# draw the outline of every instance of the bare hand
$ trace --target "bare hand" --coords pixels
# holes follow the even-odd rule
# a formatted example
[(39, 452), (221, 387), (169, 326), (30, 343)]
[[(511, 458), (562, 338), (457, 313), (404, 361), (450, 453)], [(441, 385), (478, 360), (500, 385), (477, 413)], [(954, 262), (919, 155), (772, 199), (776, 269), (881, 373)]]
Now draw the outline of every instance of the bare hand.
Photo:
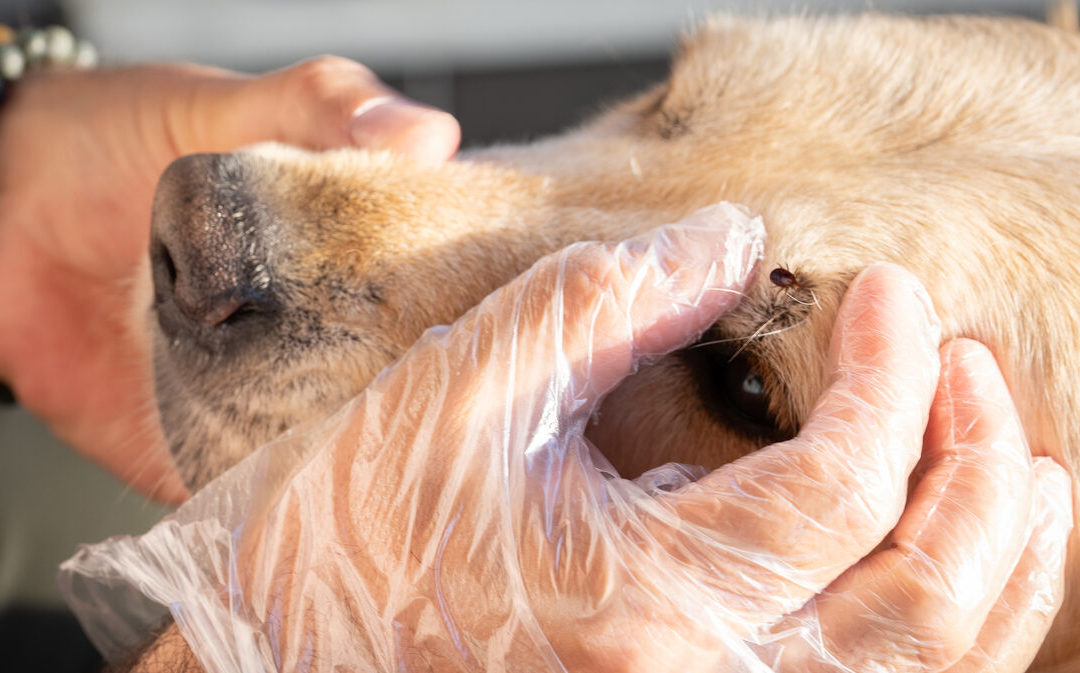
[(0, 114), (0, 379), (10, 383), (21, 403), (44, 419), (61, 438), (138, 489), (167, 501), (181, 501), (187, 494), (166, 451), (152, 400), (144, 306), (130, 307), (132, 284), (147, 250), (151, 200), (157, 178), (170, 161), (182, 155), (202, 151), (224, 151), (257, 141), (276, 140), (316, 149), (354, 145), (398, 150), (425, 161), (443, 161), (455, 152), (460, 134), (457, 122), (447, 114), (406, 102), (379, 82), (366, 68), (348, 60), (324, 57), (257, 78), (194, 65), (157, 65), (118, 70), (44, 73), (17, 83)]

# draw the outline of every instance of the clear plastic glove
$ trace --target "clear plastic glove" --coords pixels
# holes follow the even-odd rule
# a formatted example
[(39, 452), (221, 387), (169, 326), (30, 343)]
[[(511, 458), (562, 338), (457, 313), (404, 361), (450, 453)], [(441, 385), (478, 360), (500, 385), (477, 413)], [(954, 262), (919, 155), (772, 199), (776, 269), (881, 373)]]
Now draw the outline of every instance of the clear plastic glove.
[[(856, 279), (840, 310), (832, 343), (830, 385), (796, 440), (772, 445), (691, 482), (677, 465), (658, 469), (637, 482), (620, 479), (582, 435), (599, 400), (642, 361), (686, 344), (737, 302), (764, 243), (761, 222), (723, 203), (620, 246), (579, 244), (549, 256), (448, 328), (433, 329), (329, 423), (270, 445), (205, 489), (180, 511), (139, 539), (120, 538), (85, 550), (66, 564), (61, 583), (95, 640), (115, 653), (132, 640), (152, 613), (136, 614), (137, 595), (168, 607), (193, 651), (210, 672), (278, 670), (469, 671), (1022, 671), (1034, 654), (1062, 598), (1065, 541), (1072, 524), (1067, 474), (1050, 461), (1032, 461), (1005, 385), (991, 356), (979, 345), (959, 340), (938, 351), (939, 327), (927, 297), (914, 279), (896, 267), (874, 266)], [(921, 477), (908, 500), (908, 478), (922, 455)]]

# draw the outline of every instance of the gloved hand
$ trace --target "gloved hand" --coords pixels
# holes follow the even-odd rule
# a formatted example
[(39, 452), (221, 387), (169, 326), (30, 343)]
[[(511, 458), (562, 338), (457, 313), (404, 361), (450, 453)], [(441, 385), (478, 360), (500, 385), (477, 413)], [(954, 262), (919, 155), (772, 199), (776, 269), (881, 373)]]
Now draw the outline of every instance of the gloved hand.
[(132, 287), (138, 270), (147, 257), (151, 205), (156, 181), (169, 162), (187, 153), (230, 150), (259, 141), (276, 140), (314, 149), (355, 146), (396, 150), (426, 161), (442, 161), (454, 153), (461, 132), (450, 114), (407, 102), (389, 90), (365, 67), (344, 59), (324, 57), (256, 78), (209, 67), (174, 64), (88, 71), (47, 71), (30, 75), (6, 92), (0, 123), (0, 359), (0, 379), (11, 385), (20, 403), (43, 419), (60, 437), (134, 487), (165, 501), (179, 502), (188, 495), (173, 466), (154, 412), (145, 304), (132, 311)]
[[(855, 280), (839, 312), (832, 343), (830, 385), (797, 438), (770, 446), (689, 484), (674, 467), (661, 489), (613, 477), (582, 434), (596, 403), (640, 362), (688, 343), (738, 300), (763, 244), (761, 224), (725, 203), (618, 246), (581, 243), (548, 257), (447, 328), (433, 329), (325, 426), (272, 444), (197, 495), (185, 508), (138, 540), (119, 539), (85, 551), (67, 564), (69, 594), (92, 603), (93, 582), (125, 582), (170, 609), (192, 650), (210, 672), (267, 670), (486, 671), (1023, 671), (1061, 602), (1065, 543), (1072, 521), (1066, 472), (1047, 460), (1032, 461), (1014, 408), (992, 357), (974, 342), (956, 341), (942, 349), (939, 380), (939, 328), (928, 298), (913, 277), (893, 266), (873, 266)], [(909, 476), (922, 454), (921, 476), (906, 504)]]

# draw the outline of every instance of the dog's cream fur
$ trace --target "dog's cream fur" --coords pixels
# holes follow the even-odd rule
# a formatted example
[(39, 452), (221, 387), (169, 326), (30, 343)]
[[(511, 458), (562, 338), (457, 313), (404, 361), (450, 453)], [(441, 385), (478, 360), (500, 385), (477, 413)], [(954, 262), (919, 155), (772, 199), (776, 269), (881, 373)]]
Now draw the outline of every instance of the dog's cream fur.
[[(744, 302), (705, 338), (744, 347), (740, 354), (763, 378), (775, 427), (760, 428), (723, 409), (709, 382), (733, 351), (676, 354), (638, 372), (607, 400), (590, 431), (592, 438), (625, 475), (672, 460), (716, 466), (797, 429), (824, 385), (824, 355), (835, 310), (848, 281), (871, 261), (894, 260), (915, 272), (930, 290), (948, 337), (969, 336), (990, 345), (1007, 377), (1036, 455), (1049, 455), (1080, 478), (1080, 297), (1080, 96), (1080, 36), (1031, 22), (966, 18), (864, 18), (747, 20), (719, 17), (686, 42), (667, 82), (566, 135), (532, 144), (477, 152), (444, 167), (426, 167), (386, 155), (346, 151), (314, 155), (271, 145), (236, 155), (230, 185), (240, 184), (262, 213), (264, 270), (279, 301), (276, 325), (224, 351), (157, 335), (158, 392), (164, 425), (185, 476), (197, 486), (290, 424), (325, 413), (355, 393), (431, 325), (450, 322), (544, 254), (576, 240), (623, 238), (721, 200), (737, 201), (762, 214), (768, 230), (767, 256)], [(1080, 669), (1080, 537), (1073, 535), (1066, 603), (1036, 663), (1040, 671)], [(179, 197), (200, 177), (172, 169), (163, 180), (156, 205), (156, 231), (214, 209), (216, 182), (192, 203)], [(779, 265), (802, 275), (801, 287), (779, 293), (767, 273)]]

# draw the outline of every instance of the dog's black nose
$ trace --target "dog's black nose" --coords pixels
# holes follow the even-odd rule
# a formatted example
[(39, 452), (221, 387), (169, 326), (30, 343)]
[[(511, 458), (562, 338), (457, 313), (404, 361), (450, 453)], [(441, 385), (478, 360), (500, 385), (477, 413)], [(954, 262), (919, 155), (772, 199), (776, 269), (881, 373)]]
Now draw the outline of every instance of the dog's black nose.
[(161, 177), (154, 202), (150, 249), (156, 312), (163, 332), (171, 339), (188, 338), (217, 351), (236, 340), (235, 333), (265, 328), (274, 319), (278, 304), (267, 259), (267, 210), (255, 202), (244, 174), (243, 158), (237, 155), (198, 154), (184, 157), (173, 162)]

